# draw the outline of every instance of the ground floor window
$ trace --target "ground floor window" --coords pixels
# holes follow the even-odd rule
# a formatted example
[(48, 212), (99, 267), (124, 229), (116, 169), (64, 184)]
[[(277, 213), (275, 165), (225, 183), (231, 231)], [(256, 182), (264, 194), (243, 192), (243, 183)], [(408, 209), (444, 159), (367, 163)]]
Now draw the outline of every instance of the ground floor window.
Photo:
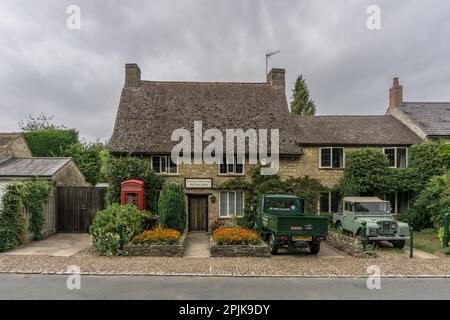
[(341, 212), (342, 210), (341, 198), (338, 192), (324, 192), (320, 194), (320, 198), (319, 211), (325, 213)]
[(172, 161), (171, 156), (152, 156), (151, 161), (151, 166), (153, 170), (157, 173), (176, 174), (178, 173), (178, 169), (177, 164)]
[(243, 191), (220, 191), (220, 208), (219, 217), (229, 217), (234, 215), (239, 216), (243, 216), (244, 202), (244, 196)]
[(409, 207), (409, 193), (407, 192), (397, 192), (395, 193), (391, 193), (386, 195), (385, 200), (389, 201), (391, 206), (391, 212), (394, 213), (403, 213), (407, 211)]

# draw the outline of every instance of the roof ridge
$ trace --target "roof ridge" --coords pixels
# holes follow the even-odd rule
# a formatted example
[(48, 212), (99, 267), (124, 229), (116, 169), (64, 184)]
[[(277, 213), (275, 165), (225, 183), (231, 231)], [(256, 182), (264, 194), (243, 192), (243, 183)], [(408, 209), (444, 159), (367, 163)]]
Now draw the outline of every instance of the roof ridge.
[(433, 102), (429, 102), (413, 101), (405, 101), (401, 103), (404, 104), (450, 104), (450, 102), (437, 102), (439, 101)]
[(207, 84), (212, 85), (229, 84), (250, 85), (269, 85), (269, 83), (265, 82), (239, 82), (229, 81), (231, 82), (225, 81), (210, 81), (212, 82), (206, 81), (179, 81), (175, 80), (173, 81), (169, 80), (165, 81), (155, 80), (142, 80), (139, 82), (146, 83), (162, 83), (167, 84), (165, 83), (180, 84)]

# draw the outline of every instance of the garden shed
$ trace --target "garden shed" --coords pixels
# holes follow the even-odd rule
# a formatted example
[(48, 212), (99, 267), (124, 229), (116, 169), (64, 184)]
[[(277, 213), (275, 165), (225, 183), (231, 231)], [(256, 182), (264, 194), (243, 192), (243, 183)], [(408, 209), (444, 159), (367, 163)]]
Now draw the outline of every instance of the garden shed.
[(0, 161), (0, 207), (4, 191), (6, 185), (13, 182), (38, 178), (50, 181), (54, 187), (47, 204), (44, 209), (44, 213), (45, 221), (43, 231), (44, 235), (49, 235), (57, 231), (57, 201), (56, 196), (58, 187), (87, 187), (90, 185), (86, 181), (84, 176), (75, 164), (72, 158), (7, 158)]

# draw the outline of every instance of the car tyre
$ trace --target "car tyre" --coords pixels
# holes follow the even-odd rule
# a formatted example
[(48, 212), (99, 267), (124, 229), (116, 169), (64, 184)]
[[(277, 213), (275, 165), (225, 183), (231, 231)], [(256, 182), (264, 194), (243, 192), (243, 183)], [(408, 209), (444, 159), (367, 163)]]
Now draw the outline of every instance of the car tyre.
[(275, 238), (274, 234), (271, 234), (269, 238), (269, 248), (270, 252), (272, 255), (276, 255), (278, 252), (278, 245)]
[(344, 230), (342, 226), (342, 223), (339, 221), (336, 222), (336, 227), (338, 231), (342, 234), (344, 234)]
[(394, 240), (396, 241), (392, 241), (393, 247), (399, 249), (403, 249), (405, 246), (406, 241), (404, 240)]
[(309, 245), (310, 250), (311, 254), (314, 254), (315, 255), (319, 253), (320, 249), (320, 242), (310, 242)]

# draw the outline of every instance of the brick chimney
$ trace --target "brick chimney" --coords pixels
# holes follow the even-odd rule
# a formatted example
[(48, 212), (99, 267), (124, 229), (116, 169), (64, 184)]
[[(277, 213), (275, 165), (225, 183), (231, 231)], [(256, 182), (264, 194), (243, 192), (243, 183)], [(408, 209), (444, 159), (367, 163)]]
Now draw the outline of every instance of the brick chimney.
[(272, 86), (281, 87), (285, 88), (285, 69), (273, 68), (272, 68), (268, 74), (267, 77), (267, 83), (268, 83)]
[(129, 63), (125, 65), (125, 82), (124, 87), (127, 88), (134, 87), (138, 87), (141, 79), (141, 71), (139, 67), (136, 63)]
[(404, 87), (399, 84), (399, 79), (400, 78), (397, 77), (393, 78), (393, 84), (389, 91), (389, 110), (400, 106), (403, 102), (403, 88)]

